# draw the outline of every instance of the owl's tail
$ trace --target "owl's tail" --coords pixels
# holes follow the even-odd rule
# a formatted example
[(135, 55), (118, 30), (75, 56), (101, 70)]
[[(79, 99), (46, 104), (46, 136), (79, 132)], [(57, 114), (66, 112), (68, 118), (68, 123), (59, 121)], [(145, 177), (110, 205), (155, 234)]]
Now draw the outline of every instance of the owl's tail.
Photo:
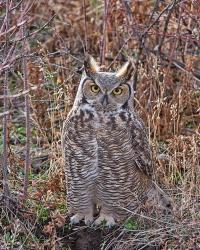
[(153, 185), (148, 193), (148, 198), (147, 202), (154, 206), (155, 206), (164, 211), (168, 213), (171, 213), (173, 209), (173, 204), (172, 200), (158, 185), (154, 182), (153, 181)]

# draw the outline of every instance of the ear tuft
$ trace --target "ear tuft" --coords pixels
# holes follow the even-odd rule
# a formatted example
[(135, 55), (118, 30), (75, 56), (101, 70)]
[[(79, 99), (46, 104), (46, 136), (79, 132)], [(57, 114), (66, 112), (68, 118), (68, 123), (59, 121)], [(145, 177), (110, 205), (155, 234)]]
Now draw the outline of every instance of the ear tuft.
[(130, 60), (128, 61), (117, 71), (116, 76), (118, 78), (120, 78), (124, 80), (129, 80), (131, 77), (134, 70), (134, 68), (132, 63)]
[(87, 75), (90, 76), (93, 74), (97, 73), (98, 71), (99, 73), (99, 67), (97, 63), (93, 57), (91, 55), (87, 54), (85, 55), (84, 66), (85, 70)]

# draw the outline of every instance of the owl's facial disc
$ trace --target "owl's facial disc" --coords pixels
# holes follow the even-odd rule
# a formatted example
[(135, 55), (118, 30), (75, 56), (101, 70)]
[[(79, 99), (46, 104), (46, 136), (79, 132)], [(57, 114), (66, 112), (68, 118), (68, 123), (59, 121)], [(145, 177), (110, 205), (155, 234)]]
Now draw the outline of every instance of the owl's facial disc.
[(110, 111), (114, 111), (122, 107), (129, 99), (131, 94), (130, 91), (131, 91), (129, 86), (127, 85), (129, 84), (120, 84), (115, 83), (113, 87), (107, 86), (104, 83), (102, 87), (101, 84), (97, 82), (97, 83), (89, 78), (86, 78), (83, 84), (82, 88), (84, 100), (89, 104), (90, 104), (96, 108), (97, 110), (101, 110), (105, 112)]

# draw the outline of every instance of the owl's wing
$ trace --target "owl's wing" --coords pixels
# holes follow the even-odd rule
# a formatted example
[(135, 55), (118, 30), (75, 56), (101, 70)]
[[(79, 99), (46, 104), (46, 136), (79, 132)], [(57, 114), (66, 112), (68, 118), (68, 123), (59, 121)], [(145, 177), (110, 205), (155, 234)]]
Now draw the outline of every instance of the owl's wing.
[(149, 142), (147, 130), (143, 122), (135, 112), (133, 115), (133, 119), (131, 125), (131, 141), (135, 156), (134, 158), (135, 164), (139, 169), (142, 172), (146, 175), (151, 176), (153, 176), (154, 172), (152, 156), (152, 153)]
[(65, 140), (66, 142), (67, 131), (69, 130), (70, 126), (72, 113), (72, 109), (71, 109), (68, 114), (68, 115), (63, 124), (62, 132), (61, 141), (62, 146), (63, 150), (63, 154), (65, 150), (64, 150), (66, 145)]

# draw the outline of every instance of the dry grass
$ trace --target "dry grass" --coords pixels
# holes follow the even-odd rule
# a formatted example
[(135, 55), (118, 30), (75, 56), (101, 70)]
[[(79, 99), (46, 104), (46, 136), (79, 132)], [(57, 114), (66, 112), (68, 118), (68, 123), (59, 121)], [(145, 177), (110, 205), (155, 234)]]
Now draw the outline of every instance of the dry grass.
[[(199, 60), (199, 46), (200, 37), (198, 12), (199, 8), (197, 1), (175, 1), (176, 5), (171, 11), (171, 15), (168, 23), (166, 22), (169, 11), (163, 12), (158, 21), (158, 16), (168, 5), (172, 1), (133, 1), (129, 8), (124, 1), (109, 0), (107, 14), (107, 28), (103, 35), (103, 19), (104, 8), (103, 1), (96, 0), (86, 1), (86, 7), (85, 12), (81, 1), (47, 1), (39, 0), (34, 3), (28, 13), (29, 20), (28, 29), (33, 32), (47, 22), (55, 12), (56, 16), (52, 22), (34, 36), (28, 39), (29, 54), (36, 53), (28, 59), (28, 74), (29, 84), (32, 89), (30, 93), (31, 101), (31, 171), (29, 175), (29, 198), (24, 202), (22, 198), (25, 154), (24, 149), (26, 137), (24, 123), (24, 95), (17, 95), (23, 88), (20, 62), (16, 61), (9, 72), (9, 94), (18, 96), (9, 99), (9, 111), (8, 127), (9, 135), (7, 141), (8, 147), (9, 186), (11, 190), (13, 202), (10, 209), (2, 206), (0, 214), (0, 249), (87, 249), (80, 247), (87, 243), (91, 249), (162, 249), (200, 249), (200, 177), (199, 150), (200, 142), (199, 129), (200, 93), (198, 76)], [(80, 76), (78, 69), (82, 67), (85, 39), (90, 53), (100, 61), (102, 54), (102, 42), (105, 47), (105, 67), (116, 69), (129, 55), (135, 61), (137, 70), (137, 85), (135, 99), (135, 107), (149, 128), (149, 136), (153, 147), (156, 166), (156, 179), (166, 190), (174, 200), (174, 214), (170, 217), (159, 217), (154, 214), (149, 214), (149, 218), (139, 214), (132, 220), (123, 225), (112, 230), (104, 229), (91, 229), (81, 226), (70, 228), (65, 199), (65, 189), (60, 140), (62, 124), (72, 106)], [(11, 25), (15, 24), (19, 15), (19, 8), (11, 16)], [(140, 52), (141, 36), (144, 32), (145, 41)], [(176, 61), (184, 63), (181, 69), (176, 67)], [(86, 11), (86, 33), (84, 15)], [(0, 141), (0, 154), (2, 150), (2, 141)], [(160, 43), (161, 49), (155, 50)], [(4, 93), (0, 86), (0, 94)], [(20, 45), (15, 51), (20, 51)], [(156, 8), (155, 2), (160, 3)], [(5, 15), (2, 9), (1, 16)], [(0, 112), (4, 111), (0, 106)], [(162, 36), (164, 40), (161, 45)]]

